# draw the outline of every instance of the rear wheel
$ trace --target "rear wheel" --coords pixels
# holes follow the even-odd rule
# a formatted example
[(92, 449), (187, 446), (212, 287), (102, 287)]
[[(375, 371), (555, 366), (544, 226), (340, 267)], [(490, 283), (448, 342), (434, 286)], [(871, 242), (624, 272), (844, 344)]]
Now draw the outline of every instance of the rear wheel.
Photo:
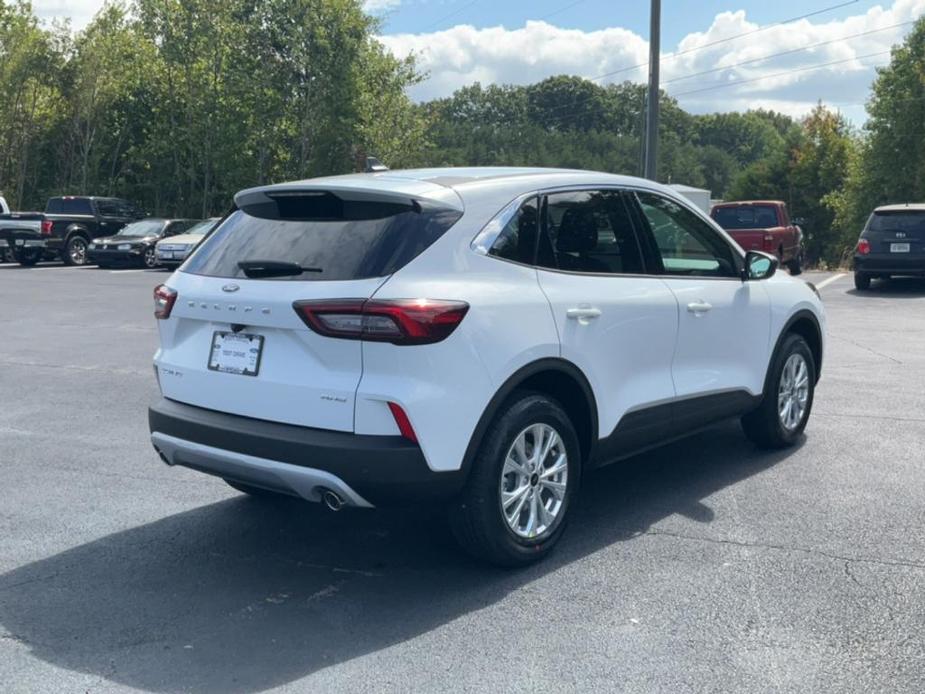
[(503, 566), (523, 566), (546, 557), (564, 532), (567, 513), (578, 485), (581, 471), (580, 449), (574, 427), (559, 403), (544, 394), (521, 392), (515, 394), (504, 409), (504, 413), (487, 432), (474, 459), (472, 470), (460, 498), (450, 509), (450, 524), (456, 538), (463, 548), (476, 557)]
[(75, 234), (68, 239), (62, 254), (62, 259), (66, 265), (75, 266), (81, 266), (87, 264), (87, 256), (88, 242), (86, 238), (80, 235)]
[(43, 255), (43, 250), (40, 248), (23, 248), (14, 252), (15, 257), (19, 264), (26, 267), (30, 267), (36, 265), (41, 259)]
[(788, 263), (788, 269), (791, 275), (798, 275), (802, 273), (803, 255), (802, 251), (790, 261)]
[(865, 273), (856, 271), (854, 274), (854, 282), (856, 289), (862, 291), (870, 289), (871, 280), (871, 276)]
[(795, 443), (804, 430), (812, 408), (816, 375), (815, 361), (811, 350), (803, 336), (791, 333), (785, 337), (772, 361), (765, 391), (761, 404), (756, 410), (744, 416), (741, 421), (746, 435), (759, 446), (771, 449), (787, 447)]

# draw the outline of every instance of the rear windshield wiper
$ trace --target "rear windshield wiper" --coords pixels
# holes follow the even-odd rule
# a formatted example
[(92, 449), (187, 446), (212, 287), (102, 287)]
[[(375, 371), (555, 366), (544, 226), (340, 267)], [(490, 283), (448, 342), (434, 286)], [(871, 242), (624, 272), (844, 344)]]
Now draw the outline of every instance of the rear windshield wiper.
[(249, 278), (295, 276), (310, 272), (315, 273), (319, 273), (323, 272), (322, 268), (314, 267), (305, 267), (295, 262), (271, 260), (249, 260), (247, 261), (240, 261), (236, 264), (244, 273)]

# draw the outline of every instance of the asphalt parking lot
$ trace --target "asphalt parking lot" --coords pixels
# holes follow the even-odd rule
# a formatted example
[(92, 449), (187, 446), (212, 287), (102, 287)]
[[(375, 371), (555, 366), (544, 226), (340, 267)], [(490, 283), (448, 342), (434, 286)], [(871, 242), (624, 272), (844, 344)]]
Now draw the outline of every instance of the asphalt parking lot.
[[(897, 281), (857, 294), (847, 274), (822, 288), (829, 315), (828, 352), (805, 440), (796, 449), (771, 455), (757, 451), (732, 423), (588, 476), (568, 534), (551, 560), (522, 571), (489, 570), (458, 553), (439, 514), (425, 511), (329, 511), (287, 498), (274, 505), (243, 497), (215, 479), (161, 464), (147, 438), (146, 405), (158, 395), (150, 361), (157, 342), (150, 290), (167, 275), (156, 271), (111, 271), (46, 264), (30, 269), (0, 264), (0, 683), (10, 692), (158, 691), (242, 692), (277, 688), (304, 691), (624, 691), (925, 692), (925, 281)], [(807, 278), (820, 283), (835, 275), (808, 273)]]

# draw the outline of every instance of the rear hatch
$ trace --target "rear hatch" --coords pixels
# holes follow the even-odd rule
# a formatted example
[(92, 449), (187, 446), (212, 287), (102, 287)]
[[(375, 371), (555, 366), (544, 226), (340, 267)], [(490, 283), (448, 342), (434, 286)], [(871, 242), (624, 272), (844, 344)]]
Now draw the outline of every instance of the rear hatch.
[(353, 431), (355, 393), (362, 375), (361, 341), (327, 337), (310, 329), (293, 307), (294, 302), (368, 299), (390, 275), (419, 254), (438, 238), (462, 215), (458, 198), (450, 189), (408, 181), (390, 183), (368, 176), (372, 190), (352, 185), (322, 185), (280, 186), (246, 191), (235, 197), (238, 208), (202, 244), (167, 284), (178, 293), (169, 319), (159, 321), (161, 344), (155, 359), (163, 396), (200, 407), (265, 420), (342, 431)]
[(885, 254), (898, 259), (925, 256), (925, 210), (916, 209), (900, 210), (878, 210), (871, 215), (862, 236), (868, 240), (871, 254)]

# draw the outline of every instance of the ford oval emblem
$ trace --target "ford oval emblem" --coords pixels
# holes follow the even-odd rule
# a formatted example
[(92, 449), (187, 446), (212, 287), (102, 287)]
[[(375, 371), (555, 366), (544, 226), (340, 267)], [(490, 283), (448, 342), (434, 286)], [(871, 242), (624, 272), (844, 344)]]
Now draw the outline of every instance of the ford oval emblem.
[(240, 287), (236, 284), (232, 283), (231, 284), (227, 284), (222, 287), (222, 291), (230, 293), (238, 291)]

